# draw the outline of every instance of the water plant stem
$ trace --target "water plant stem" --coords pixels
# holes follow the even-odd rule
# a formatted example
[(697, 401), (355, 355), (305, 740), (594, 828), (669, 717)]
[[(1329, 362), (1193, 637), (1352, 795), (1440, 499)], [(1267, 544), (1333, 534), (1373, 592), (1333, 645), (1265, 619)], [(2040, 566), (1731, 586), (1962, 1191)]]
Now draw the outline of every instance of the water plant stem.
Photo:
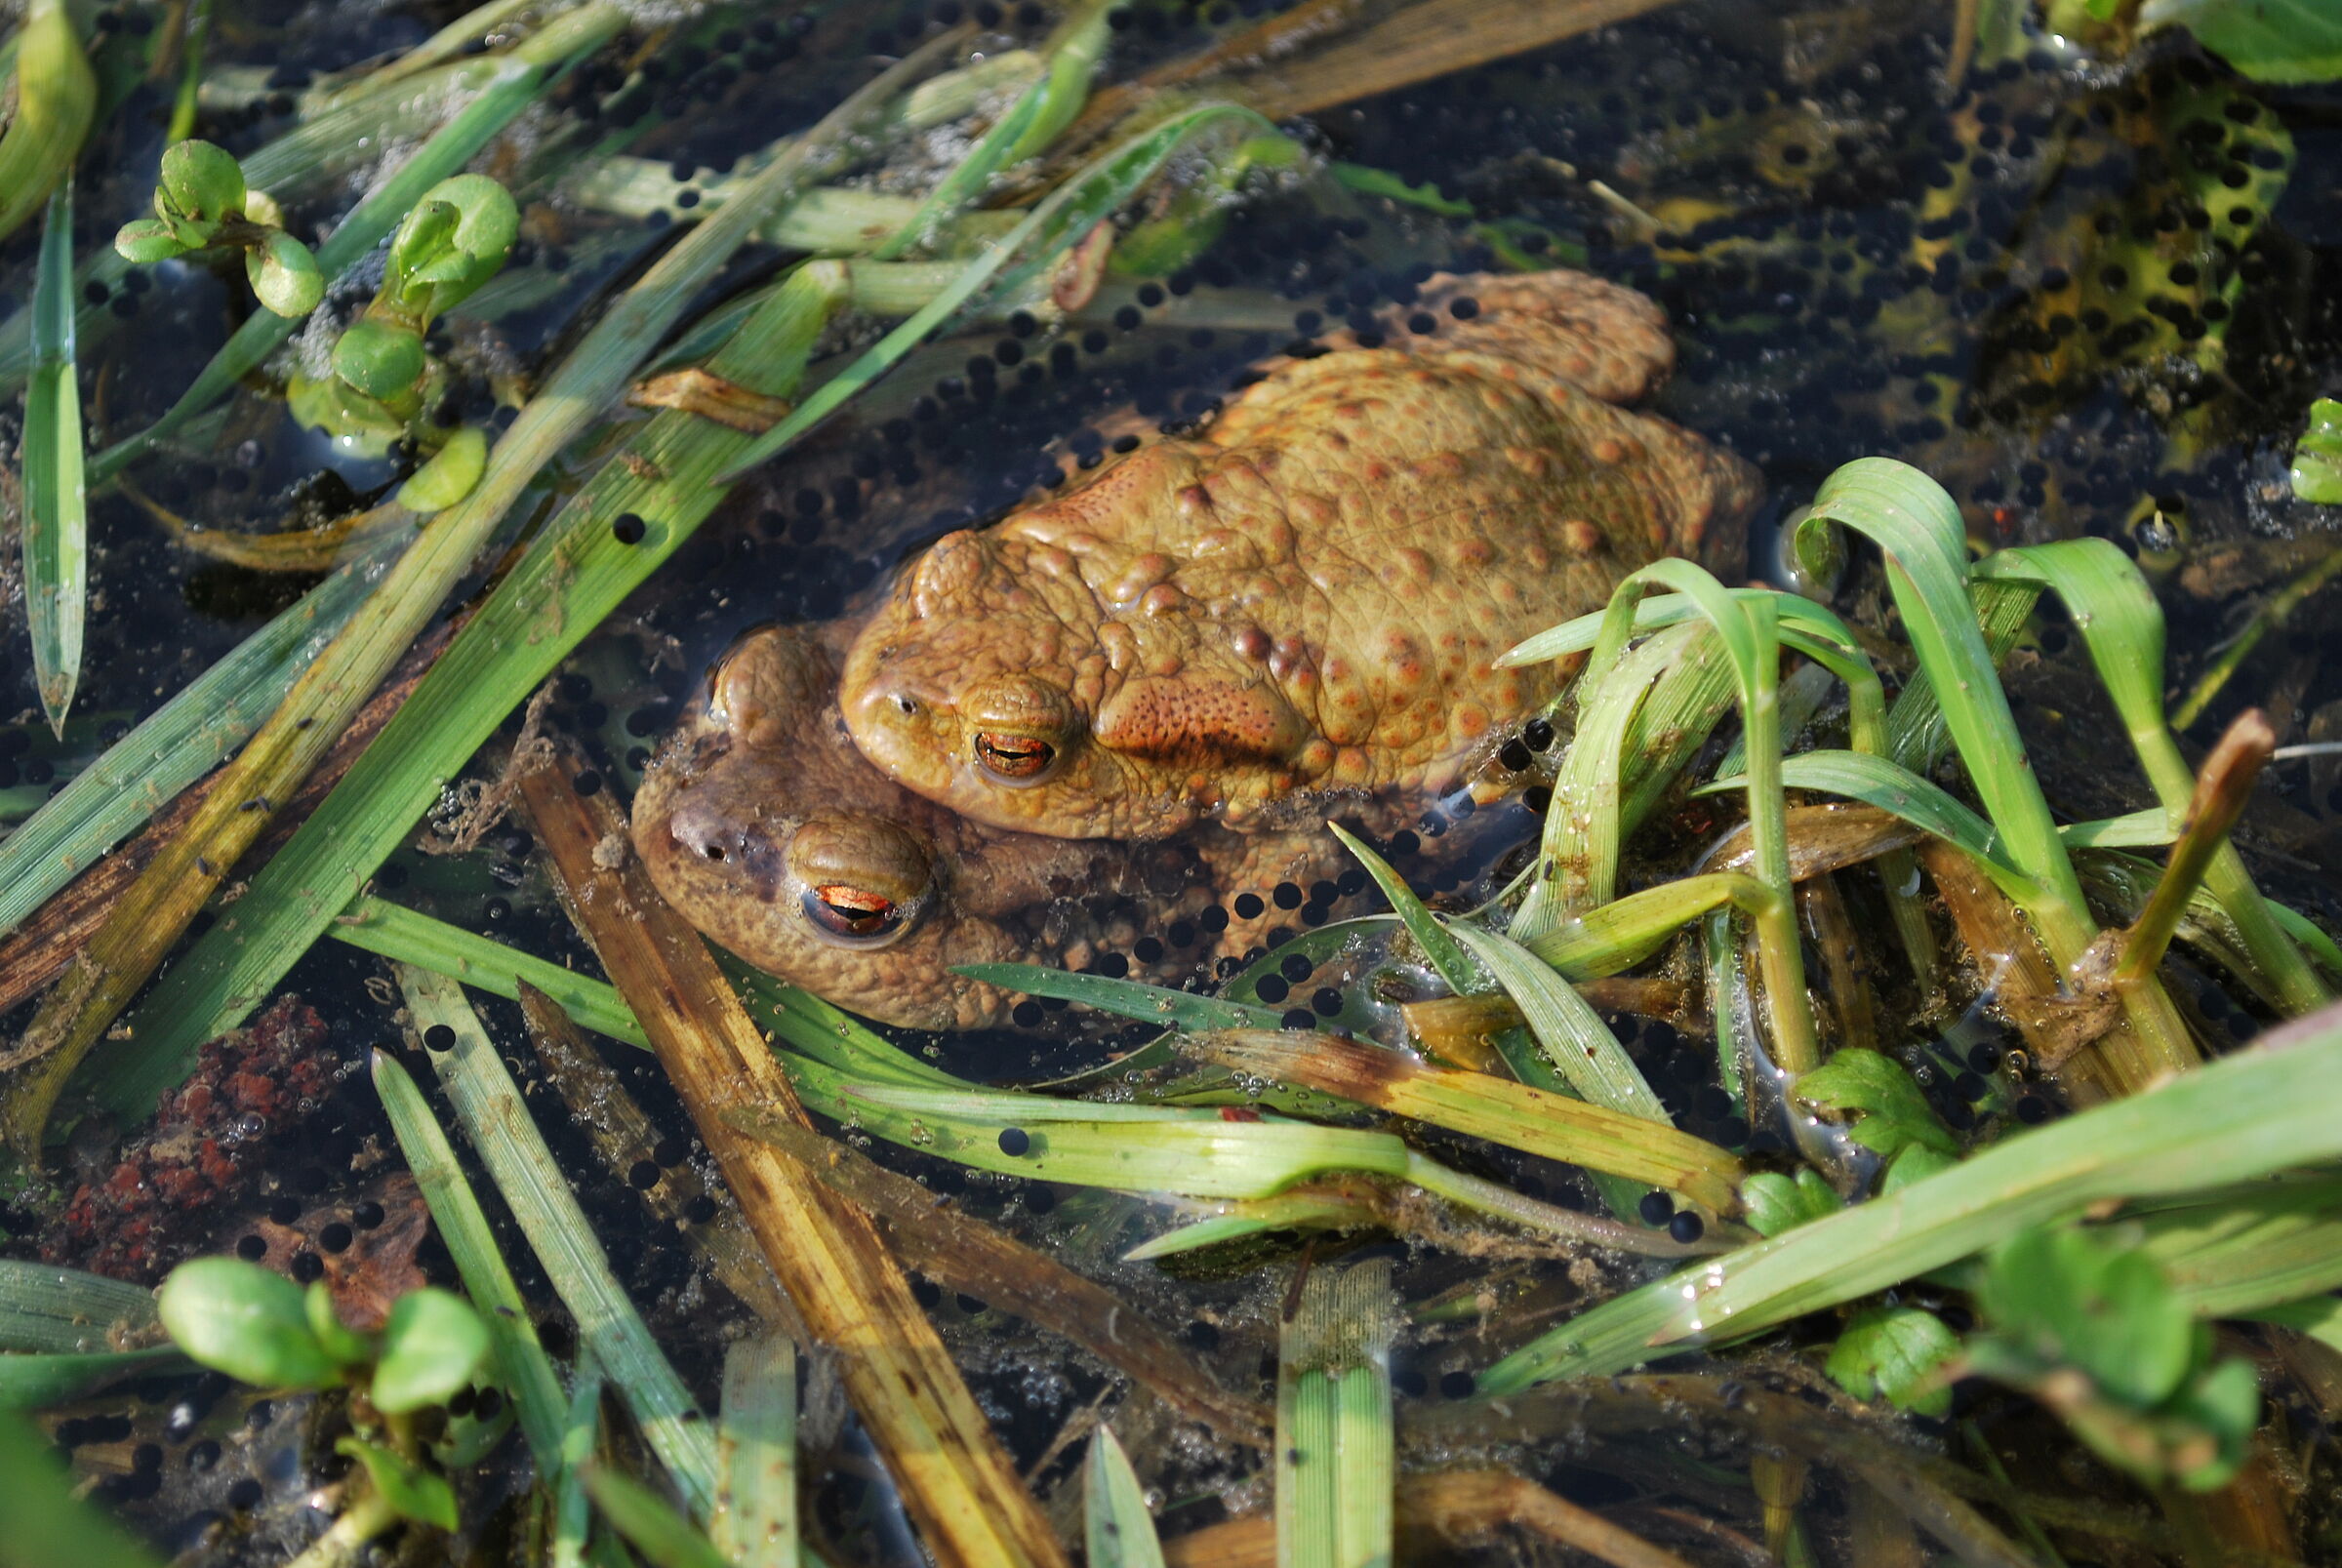
[(2138, 985), (2154, 974), (2197, 889), (2219, 852), (2227, 846), (2227, 832), (2246, 804), (2261, 770), (2275, 748), (2276, 733), (2261, 710), (2254, 708), (2240, 714), (2225, 732), (2199, 773), (2184, 825), (2171, 850), (2167, 867), (2144, 910), (2123, 935), (2121, 955), (2112, 977), (2119, 988)]

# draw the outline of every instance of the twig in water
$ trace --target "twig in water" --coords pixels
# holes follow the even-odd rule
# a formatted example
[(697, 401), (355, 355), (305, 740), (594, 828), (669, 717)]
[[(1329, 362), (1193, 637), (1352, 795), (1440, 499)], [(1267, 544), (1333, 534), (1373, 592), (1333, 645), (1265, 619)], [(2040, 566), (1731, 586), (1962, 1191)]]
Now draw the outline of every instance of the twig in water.
[(2120, 958), (2111, 975), (2119, 988), (2140, 985), (2154, 973), (2209, 864), (2249, 798), (2260, 772), (2275, 749), (2276, 734), (2261, 710), (2252, 707), (2233, 721), (2202, 765), (2184, 826), (2171, 851), (2167, 868), (2144, 911), (2120, 939)]

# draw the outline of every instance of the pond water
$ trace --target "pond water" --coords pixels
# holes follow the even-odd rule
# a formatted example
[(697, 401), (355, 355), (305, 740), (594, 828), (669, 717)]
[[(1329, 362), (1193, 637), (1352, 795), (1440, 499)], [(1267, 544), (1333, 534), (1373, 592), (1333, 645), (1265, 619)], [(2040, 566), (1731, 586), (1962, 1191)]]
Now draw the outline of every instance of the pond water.
[[(1947, 88), (1948, 7), (1681, 3), (1384, 92), (1340, 92), (1286, 127), (1299, 155), (1199, 202), (1213, 171), (1191, 152), (1134, 210), (1177, 264), (1109, 275), (1091, 299), (953, 326), (739, 486), (504, 725), (369, 883), (378, 898), (592, 976), (601, 973), (502, 776), (515, 740), (576, 747), (569, 776), (673, 817), (644, 841), (662, 888), (713, 936), (878, 1024), (910, 1060), (974, 1082), (1293, 1109), (1365, 1127), (1357, 1106), (1145, 1047), (1160, 1029), (1061, 998), (955, 983), (951, 962), (1027, 961), (1249, 1003), (1255, 1025), (1335, 1029), (1503, 1070), (1508, 1015), (1460, 1012), (1364, 867), (1302, 811), (1258, 833), (1186, 827), (1141, 844), (1035, 838), (954, 815), (864, 763), (829, 704), (855, 628), (921, 551), (1203, 437), (1277, 365), (1312, 372), (1409, 331), (1466, 331), (1504, 278), (1565, 265), (1642, 293), (1664, 309), (1675, 368), (1645, 403), (1756, 475), (1745, 548), (1710, 552), (1727, 581), (1793, 582), (1783, 527), (1841, 463), (1895, 457), (1957, 499), (1973, 548), (2108, 539), (2146, 573), (2169, 625), (2165, 692), (2191, 760), (2256, 705), (2285, 744), (2342, 740), (2342, 679), (2322, 637), (2339, 510), (2297, 500), (2286, 473), (2312, 400), (2342, 382), (2342, 96), (2247, 82), (2176, 28), (2116, 53), (1987, 17), (1965, 78)], [(1618, 1384), (1491, 1413), (1474, 1379), (1560, 1321), (1675, 1265), (1520, 1230), (1399, 1186), (1327, 1194), (1344, 1224), (1298, 1221), (1151, 1263), (1121, 1257), (1174, 1223), (1163, 1206), (847, 1131), (852, 1146), (1111, 1290), (1221, 1387), (1267, 1410), (1280, 1338), (1312, 1270), (1391, 1261), (1401, 1468), (1500, 1465), (1698, 1563), (1935, 1561), (1927, 1499), (2036, 1494), (2067, 1562), (2211, 1561), (2034, 1402), (1970, 1379), (1939, 1416), (1862, 1412), (1820, 1369), (1838, 1315), (1800, 1316), (1738, 1359), (1681, 1359), (1679, 1387)], [(561, 354), (781, 137), (807, 129), (888, 58), (963, 20), (989, 54), (1045, 40), (1054, 12), (947, 5), (645, 8), (480, 156), (523, 207), (510, 264), (430, 335), (449, 371), (437, 415), (502, 433)], [(153, 1129), (87, 1114), (0, 1212), (0, 1251), (150, 1282), (183, 1257), (226, 1251), (382, 1300), (417, 1278), (454, 1284), (365, 1069), (379, 1044), (429, 1077), (381, 956), (325, 940), (269, 989), (301, 998), (205, 1065)], [(302, 427), (281, 395), (375, 290), (377, 262), (232, 396), (92, 496), (89, 648), (61, 739), (42, 723), (13, 550), (0, 696), (0, 823), (14, 827), (156, 706), (319, 582), (331, 550), (262, 571), (222, 542), (317, 529), (387, 501), (412, 460)], [(652, 1059), (598, 1041), (603, 1079), (581, 1083), (538, 1063), (514, 1003), (472, 995), (625, 1286), (705, 1408), (753, 1313), (700, 1253), (714, 1167)], [(46, 1418), (95, 1493), (155, 1545), (194, 1562), (282, 1562), (321, 1522), (303, 1498), (339, 1461), (314, 1400), (259, 1398), (211, 1374), (134, 1383)], [(1026, 1318), (920, 1273), (913, 1287), (1050, 1515), (1077, 1536), (1083, 1439), (1110, 1420), (1170, 1537), (1263, 1513), (1276, 1463)], [(1943, 1128), (1981, 1143), (2085, 1103), (1990, 991), (2001, 983), (1930, 903), (1945, 968), (1922, 980), (1894, 942), (1896, 885), (1864, 857), (1801, 907), (1826, 1035), (1900, 1059)], [(1536, 852), (1577, 714), (1533, 681), (1458, 766), (1330, 802), (1435, 909), (1459, 914), (1509, 895)], [(1821, 1146), (1717, 1035), (1699, 925), (1585, 990), (1676, 1127), (1765, 1169)], [(300, 129), (328, 74), (416, 48), (457, 14), (429, 4), (212, 0), (196, 131), (248, 161)], [(251, 307), (239, 272), (178, 261), (85, 280), (79, 376), (95, 448), (162, 416)], [(2061, 822), (2116, 818), (2156, 801), (2070, 620), (2046, 606), (2021, 632), (2002, 671), (2030, 761)], [(801, 1369), (805, 1530), (830, 1563), (920, 1560), (831, 1359)], [(2264, 1345), (2270, 1443), (2304, 1457), (2225, 1516), (2188, 1516), (2277, 1560), (2331, 1560), (2330, 1447), (2314, 1379)], [(2238, 834), (2262, 887), (2314, 919), (2336, 920), (2342, 759), (2272, 763)], [(145, 206), (176, 77), (130, 84), (80, 165), (75, 252), (86, 261)], [(1417, 1151), (1567, 1216), (1601, 1218), (1620, 1186), (1430, 1120), (1404, 1124)], [(279, 188), (293, 232), (321, 241), (431, 118), (422, 92), (405, 120), (323, 148)], [(431, 624), (484, 598), (520, 532), (541, 525), (652, 418), (617, 405), (555, 460)], [(1180, 0), (1115, 13), (1109, 79), (1163, 67), (1282, 9)], [(1627, 847), (1618, 893), (1683, 876), (1742, 818), (1736, 796), (1657, 795)], [(463, 1479), (464, 1560), (530, 1561), (526, 1450), (515, 1437)], [(2246, 1043), (2281, 1015), (2199, 947), (2164, 968), (2190, 1035), (2212, 1052)], [(1930, 1490), (1903, 1492), (1779, 1432), (1804, 1420), (1907, 1440)], [(1911, 642), (1875, 558), (1824, 588), (1896, 685)], [(1493, 1508), (1422, 1560), (1573, 1561), (1521, 1512)], [(476, 1166), (498, 1237), (557, 1360), (578, 1353), (577, 1327)], [(946, 124), (844, 181), (858, 195), (922, 191), (969, 141)], [(1554, 621), (1489, 585), (1418, 623), (1470, 622), (1498, 648)], [(685, 324), (772, 281), (796, 251), (751, 243), (693, 298)], [(1664, 1198), (1619, 1216), (1663, 1256), (1701, 1246), (1700, 1216)], [(0, 247), (0, 316), (31, 298), (37, 222)], [(1473, 523), (1434, 515), (1381, 524), (1380, 548), (1442, 550)], [(876, 341), (882, 317), (847, 312), (822, 336), (817, 381)], [(1792, 743), (1846, 745), (1845, 703), (1791, 701)], [(147, 38), (180, 11), (130, 5), (97, 15), (99, 38)], [(1740, 731), (1730, 717), (1677, 762), (1709, 778)], [(1960, 1332), (1975, 1315), (1949, 1284), (1905, 1292)], [(192, 932), (231, 925), (255, 858)], [(386, 1549), (411, 1561), (455, 1559), (421, 1529)], [(7, 991), (12, 1038), (31, 1021), (37, 979)], [(1679, 468), (1650, 480), (1671, 518), (1689, 482)], [(2020, 1509), (1989, 1515), (2021, 1540), (2044, 1527)]]

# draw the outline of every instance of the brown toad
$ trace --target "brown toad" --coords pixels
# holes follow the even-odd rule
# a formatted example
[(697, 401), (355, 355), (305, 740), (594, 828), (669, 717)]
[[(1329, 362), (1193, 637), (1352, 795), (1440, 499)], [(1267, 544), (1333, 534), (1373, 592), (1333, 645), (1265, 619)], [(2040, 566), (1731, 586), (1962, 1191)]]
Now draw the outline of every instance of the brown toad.
[(906, 571), (852, 646), (840, 701), (863, 753), (916, 792), (994, 826), (1055, 836), (1152, 839), (1209, 818), (1250, 828), (1321, 815), (1320, 791), (1357, 791), (1397, 802), (1451, 788), (1484, 739), (1551, 695), (1557, 670), (1495, 668), (1493, 659), (1520, 638), (1598, 606), (1625, 573), (1671, 552), (1736, 566), (1756, 477), (1746, 463), (1663, 421), (1617, 406), (1645, 393), (1673, 361), (1664, 316), (1641, 295), (1579, 274), (1557, 271), (1520, 277), (1433, 278), (1393, 327), (1405, 347), (1348, 346), (1276, 365), (1242, 392), (1202, 438), (1164, 440), (989, 530), (947, 535)]
[(985, 827), (889, 783), (851, 746), (834, 704), (839, 660), (850, 625), (765, 627), (742, 637), (711, 671), (707, 703), (679, 725), (645, 777), (631, 815), (634, 843), (661, 894), (700, 930), (753, 965), (878, 1021), (921, 1028), (970, 1028), (1004, 1022), (1014, 994), (951, 972), (959, 964), (1013, 961), (1078, 968), (1183, 921), (1202, 928), (1190, 947), (1161, 954), (1168, 973), (1251, 947), (1279, 911), (1233, 917), (1219, 931), (1194, 918), (1239, 892), (1340, 874), (1348, 860), (1328, 835), (1199, 833), (1175, 845), (1056, 839)]

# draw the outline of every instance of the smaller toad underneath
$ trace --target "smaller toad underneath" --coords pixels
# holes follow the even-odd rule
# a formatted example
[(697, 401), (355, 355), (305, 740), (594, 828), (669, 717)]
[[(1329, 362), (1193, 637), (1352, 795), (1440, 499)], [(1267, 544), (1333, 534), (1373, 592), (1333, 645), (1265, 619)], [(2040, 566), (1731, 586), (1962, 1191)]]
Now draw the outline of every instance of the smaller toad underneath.
[[(1328, 834), (1236, 835), (1207, 830), (1187, 840), (1150, 844), (1055, 839), (984, 827), (892, 784), (861, 757), (846, 735), (835, 702), (840, 658), (853, 626), (763, 627), (739, 639), (710, 673), (707, 703), (676, 728), (646, 774), (632, 810), (632, 838), (655, 886), (696, 928), (754, 966), (879, 1022), (937, 1030), (1002, 1024), (1016, 995), (952, 972), (955, 965), (1014, 961), (1077, 969), (1211, 908), (1220, 895), (1339, 874), (1346, 858)], [(1276, 911), (1248, 922), (1239, 918), (1162, 961), (1178, 971), (1219, 954), (1245, 953)]]

